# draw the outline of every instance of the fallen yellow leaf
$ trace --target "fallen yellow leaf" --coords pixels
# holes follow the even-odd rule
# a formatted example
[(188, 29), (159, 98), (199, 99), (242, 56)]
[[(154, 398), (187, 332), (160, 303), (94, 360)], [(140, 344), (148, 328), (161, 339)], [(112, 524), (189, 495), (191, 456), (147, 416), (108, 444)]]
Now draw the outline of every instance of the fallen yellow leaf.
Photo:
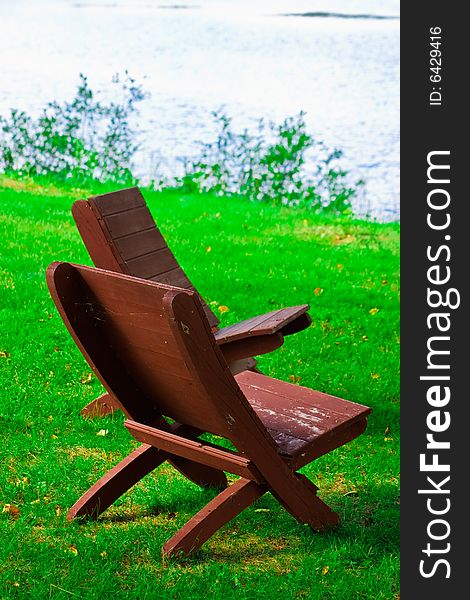
[(315, 296), (318, 296), (322, 294), (324, 290), (322, 288), (318, 287), (314, 289), (314, 292)]
[(223, 305), (222, 305), (218, 307), (218, 311), (221, 313), (225, 313), (229, 311), (229, 308), (227, 306)]
[(18, 518), (20, 511), (18, 507), (14, 505), (10, 504), (5, 504), (2, 511), (3, 513), (7, 513), (14, 518)]
[(329, 566), (327, 565), (322, 568), (322, 575), (326, 575), (329, 571)]
[(374, 315), (379, 312), (380, 309), (376, 308), (373, 308), (369, 310), (369, 314)]
[(83, 384), (86, 384), (90, 382), (91, 382), (93, 375), (91, 372), (84, 377), (79, 381)]

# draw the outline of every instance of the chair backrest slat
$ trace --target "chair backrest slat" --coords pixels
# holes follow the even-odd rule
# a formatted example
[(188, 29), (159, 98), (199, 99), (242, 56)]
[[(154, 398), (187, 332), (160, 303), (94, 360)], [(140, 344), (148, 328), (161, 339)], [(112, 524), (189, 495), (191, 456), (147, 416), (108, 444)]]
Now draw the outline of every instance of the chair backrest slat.
[(153, 225), (153, 219), (146, 205), (134, 208), (119, 213), (115, 213), (106, 216), (102, 216), (102, 218), (112, 239), (115, 240), (121, 237), (136, 233), (140, 231), (151, 229)]
[[(77, 226), (95, 266), (106, 269), (186, 289), (191, 289), (197, 292), (167, 245), (152, 216), (139, 189), (135, 187), (75, 202), (72, 211)], [(219, 320), (204, 301), (203, 303), (204, 310), (212, 328), (217, 328)]]
[(47, 276), (49, 289), (63, 319), (81, 350), (110, 393), (116, 397), (129, 417), (143, 423), (152, 423), (160, 414), (177, 421), (234, 440), (251, 432), (253, 436), (268, 435), (233, 378), (216, 344), (196, 293), (101, 270), (64, 263), (55, 263), (49, 267)]
[(126, 262), (147, 254), (158, 251), (162, 249), (168, 248), (162, 234), (155, 228), (147, 230), (139, 231), (135, 233), (122, 237), (114, 242), (116, 249)]
[(110, 215), (117, 214), (133, 209), (140, 208), (146, 205), (142, 195), (137, 187), (133, 187), (125, 190), (110, 193), (90, 198), (94, 205), (94, 206), (98, 208), (101, 216), (105, 217)]
[[(154, 277), (159, 277), (165, 273), (175, 270), (178, 266), (174, 257), (168, 247), (158, 249), (154, 250), (149, 253), (139, 256), (135, 258), (126, 260), (126, 264), (130, 272), (134, 276), (146, 279), (150, 279)], [(156, 266), (158, 264), (158, 272), (155, 272)]]

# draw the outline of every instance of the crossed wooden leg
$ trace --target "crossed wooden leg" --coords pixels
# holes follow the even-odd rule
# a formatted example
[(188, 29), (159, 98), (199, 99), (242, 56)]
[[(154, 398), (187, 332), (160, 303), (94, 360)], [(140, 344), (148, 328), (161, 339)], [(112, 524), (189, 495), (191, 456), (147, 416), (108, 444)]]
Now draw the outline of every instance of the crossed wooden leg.
[(300, 517), (297, 511), (293, 510), (290, 503), (273, 491), (273, 494), (289, 513), (301, 522), (309, 524), (315, 531), (321, 531), (338, 524), (339, 520), (339, 516), (326, 504), (317, 496), (317, 492), (318, 488), (306, 477), (299, 473), (294, 473), (304, 488), (303, 494), (309, 503), (311, 509), (311, 513), (306, 519), (304, 516)]
[(145, 476), (164, 462), (168, 460), (189, 479), (195, 483), (204, 487), (210, 486), (219, 489), (224, 489), (227, 484), (226, 476), (222, 471), (179, 457), (172, 455), (148, 445), (143, 444), (110, 470), (89, 489), (70, 509), (67, 516), (69, 520), (79, 517), (87, 516), (95, 519), (110, 506), (117, 499)]
[(283, 493), (282, 497), (267, 484), (262, 484), (242, 478), (220, 493), (186, 523), (162, 548), (163, 555), (184, 557), (196, 551), (217, 531), (254, 502), (266, 492), (271, 491), (284, 507), (299, 521), (307, 523), (315, 530), (319, 531), (337, 524), (339, 519), (337, 514), (333, 511), (321, 500), (316, 495), (317, 487), (304, 476), (299, 474), (295, 474), (309, 502), (310, 513), (307, 518), (294, 507), (289, 493)]
[[(223, 490), (186, 523), (163, 547), (163, 554), (167, 556), (186, 556), (197, 550), (217, 531), (254, 502), (266, 492), (270, 490), (283, 506), (300, 522), (308, 523), (314, 530), (321, 530), (337, 524), (339, 516), (317, 497), (317, 487), (301, 474), (294, 474), (299, 489), (290, 491), (275, 489), (264, 483), (259, 483), (243, 478)], [(208, 481), (220, 489), (226, 485), (225, 474), (218, 470), (165, 452), (147, 444), (142, 444), (92, 486), (74, 505), (68, 513), (68, 520), (85, 516), (96, 518), (125, 492), (146, 475), (167, 459), (189, 478), (200, 485), (208, 485)], [(308, 513), (298, 509), (296, 498), (299, 492), (308, 503)]]
[(267, 491), (267, 486), (242, 478), (221, 492), (186, 523), (163, 547), (162, 551), (164, 555), (169, 556), (177, 555), (182, 557), (194, 552), (217, 531), (254, 502)]

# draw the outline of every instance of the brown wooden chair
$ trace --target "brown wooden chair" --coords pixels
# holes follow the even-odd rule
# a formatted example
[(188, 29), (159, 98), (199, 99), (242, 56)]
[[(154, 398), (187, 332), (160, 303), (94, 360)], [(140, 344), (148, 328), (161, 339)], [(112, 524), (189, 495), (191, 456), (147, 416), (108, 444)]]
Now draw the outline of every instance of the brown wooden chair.
[[(89, 364), (117, 405), (128, 416), (124, 426), (141, 445), (91, 487), (68, 512), (69, 519), (81, 516), (96, 517), (134, 484), (164, 461), (168, 461), (194, 483), (218, 488), (220, 493), (182, 527), (163, 547), (164, 554), (188, 554), (196, 550), (221, 527), (268, 491), (299, 521), (319, 530), (337, 524), (338, 516), (317, 495), (317, 487), (296, 471), (316, 458), (352, 440), (364, 431), (370, 408), (250, 371), (245, 371), (233, 376), (211, 330), (206, 311), (195, 292), (93, 268), (54, 262), (46, 271), (49, 290), (65, 324)], [(196, 439), (205, 431), (230, 440), (237, 451), (231, 451), (212, 443)], [(228, 488), (224, 470), (241, 477)]]
[[(81, 236), (93, 262), (97, 267), (175, 286), (196, 291), (164, 240), (151, 214), (139, 189), (135, 187), (75, 202), (72, 207), (72, 213)], [(253, 356), (271, 352), (283, 344), (284, 336), (303, 330), (310, 325), (311, 319), (307, 312), (309, 308), (307, 304), (276, 310), (229, 326), (218, 330), (219, 320), (200, 296), (204, 311), (216, 338), (233, 373), (255, 368), (256, 362)], [(82, 409), (82, 414), (90, 416), (106, 414), (114, 409), (111, 398), (106, 393)]]

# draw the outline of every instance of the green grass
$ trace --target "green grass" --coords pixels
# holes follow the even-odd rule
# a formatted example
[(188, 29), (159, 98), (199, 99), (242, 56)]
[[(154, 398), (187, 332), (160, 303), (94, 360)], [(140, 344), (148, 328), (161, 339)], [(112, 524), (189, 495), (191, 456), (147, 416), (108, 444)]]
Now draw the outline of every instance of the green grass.
[(84, 420), (77, 413), (101, 391), (98, 381), (87, 379), (90, 370), (62, 324), (47, 291), (44, 272), (53, 259), (91, 264), (69, 213), (72, 200), (83, 194), (0, 178), (0, 465), (0, 598), (163, 598), (388, 599), (399, 597), (399, 388), (398, 225), (322, 219), (303, 212), (208, 196), (182, 196), (174, 192), (144, 193), (152, 212), (185, 270), (217, 314), (219, 305), (229, 307), (221, 316), (222, 325), (279, 307), (309, 302), (314, 323), (308, 330), (287, 338), (282, 348), (258, 361), (264, 373), (372, 406), (373, 412), (364, 435), (304, 469), (319, 487), (321, 497), (341, 515), (341, 525), (333, 531), (317, 535), (298, 523), (268, 494), (220, 531), (190, 561), (162, 563), (160, 548), (214, 493), (195, 487), (167, 465), (148, 476), (93, 523), (68, 523), (65, 514), (83, 491), (136, 446), (122, 426), (121, 415), (99, 420)]

